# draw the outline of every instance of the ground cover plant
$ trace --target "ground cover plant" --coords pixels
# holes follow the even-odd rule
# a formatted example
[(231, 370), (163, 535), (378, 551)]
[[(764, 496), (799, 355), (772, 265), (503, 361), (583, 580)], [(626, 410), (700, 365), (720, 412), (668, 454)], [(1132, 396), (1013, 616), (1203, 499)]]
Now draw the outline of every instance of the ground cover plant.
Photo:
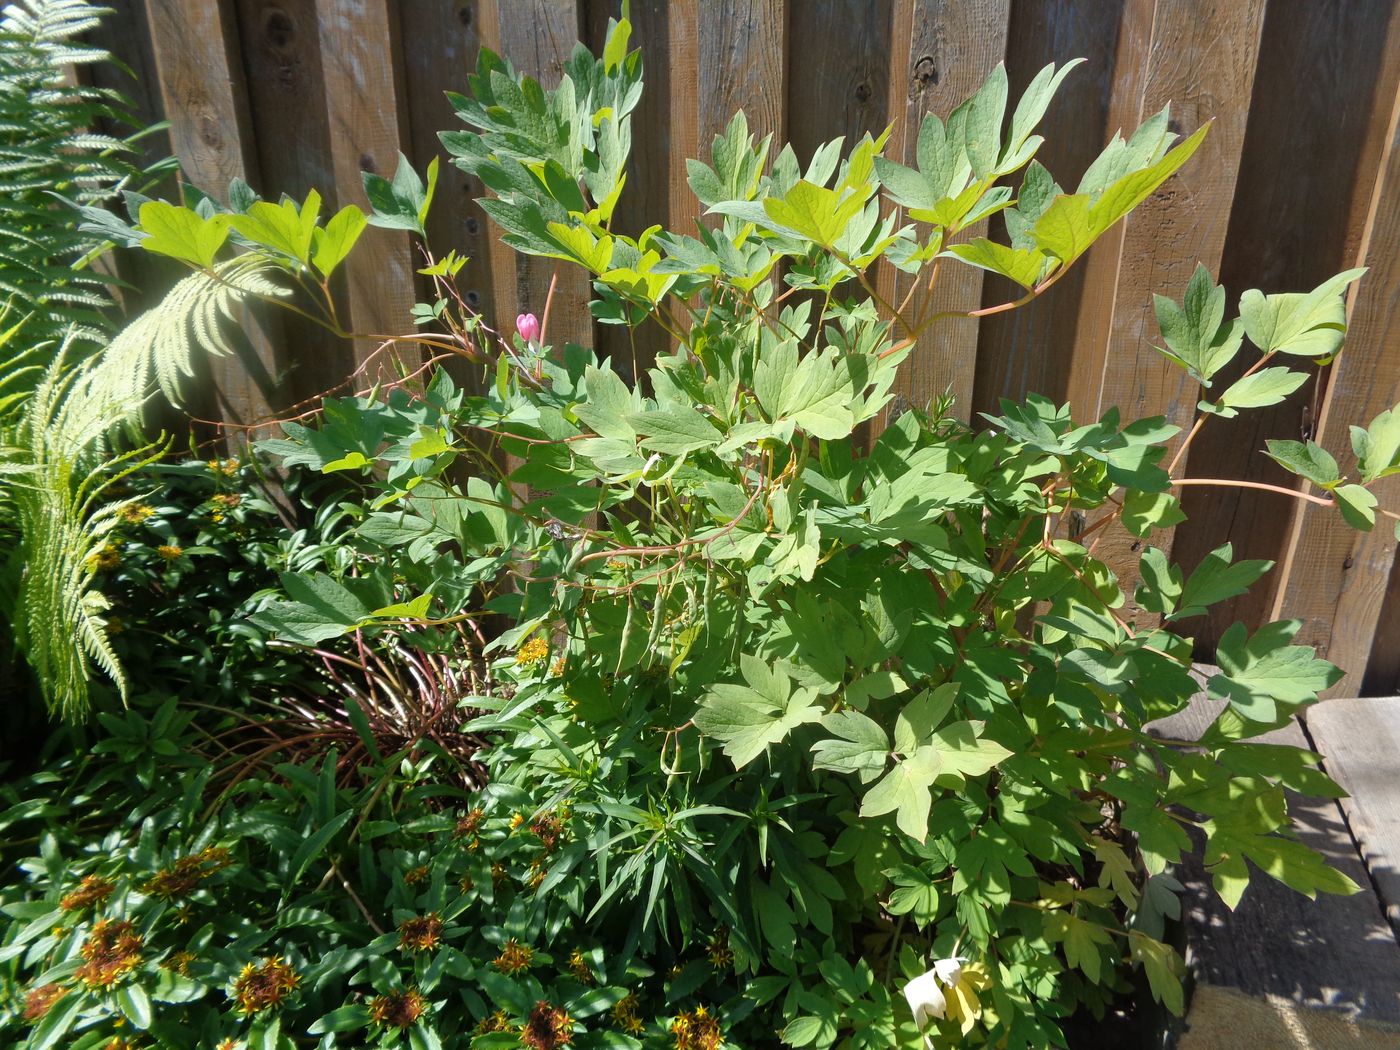
[[(1064, 1046), (1070, 1018), (1103, 1014), (1142, 977), (1154, 999), (1181, 1012), (1183, 966), (1169, 929), (1180, 908), (1174, 866), (1197, 838), (1216, 891), (1233, 907), (1254, 877), (1274, 877), (1308, 895), (1356, 888), (1289, 833), (1285, 790), (1337, 794), (1308, 751), (1259, 742), (1338, 678), (1283, 622), (1225, 633), (1207, 690), (1224, 708), (1199, 741), (1164, 740), (1147, 729), (1202, 688), (1191, 675), (1191, 621), (1269, 570), (1222, 547), (1187, 575), (1149, 544), (1153, 527), (1180, 522), (1183, 452), (1201, 428), (1279, 401), (1342, 349), (1349, 271), (1306, 293), (1243, 293), (1236, 317), (1207, 271), (1155, 306), (1165, 354), (1203, 386), (1197, 421), (1185, 436), (1160, 419), (1085, 418), (1038, 397), (967, 426), (937, 402), (894, 414), (890, 391), (918, 333), (946, 318), (930, 307), (941, 271), (968, 264), (1006, 276), (1025, 291), (1004, 310), (1046, 294), (1092, 243), (1188, 161), (1207, 129), (1175, 143), (1165, 110), (1110, 145), (1069, 193), (1035, 159), (1037, 125), (1069, 67), (1047, 67), (1013, 107), (1001, 69), (964, 106), (920, 125), (915, 169), (880, 156), (884, 138), (830, 143), (806, 159), (751, 135), (741, 114), (688, 173), (715, 225), (627, 237), (610, 229), (624, 179), (642, 70), (626, 19), (613, 23), (601, 58), (579, 48), (549, 92), (487, 50), (454, 105), (468, 128), (442, 134), (448, 154), (492, 191), (484, 206), (517, 250), (589, 271), (599, 322), (664, 328), (672, 346), (633, 382), (587, 347), (550, 344), (548, 314), (505, 325), (471, 311), (453, 284), (462, 259), (430, 249), (421, 333), (386, 342), (406, 380), (374, 395), (337, 398), (260, 448), (288, 469), (342, 479), (335, 538), (307, 564), (266, 560), (267, 588), (246, 598), (248, 628), (309, 653), (403, 668), (399, 690), (362, 689), (332, 706), (282, 704), (305, 720), (250, 753), (169, 702), (106, 715), (107, 748), (155, 785), (138, 805), (97, 806), (113, 767), (57, 768), (17, 789), (0, 827), (27, 880), (4, 892), (0, 1028), (25, 1033), (29, 1046), (210, 1045), (479, 1047)], [(290, 305), (339, 332), (330, 283), (367, 222), (422, 233), (438, 170), (403, 163), (392, 180), (365, 176), (371, 208), (321, 216), (320, 199), (263, 201), (239, 183), (226, 200), (137, 201), (132, 225), (104, 218), (112, 237), (192, 267), (176, 294), (117, 338), (114, 354), (164, 339), (176, 357), (218, 347), (217, 310), (250, 297)], [(1348, 472), (1313, 443), (1271, 442), (1268, 454), (1325, 491), (1341, 525), (1370, 529), (1383, 516), (1369, 486), (1400, 468), (1400, 410), (1356, 428)], [(1145, 539), (1139, 580), (1122, 582), (1094, 555), (1098, 538), (1119, 527)], [(376, 697), (413, 694), (432, 707), (430, 719), (369, 718)], [(881, 300), (873, 270), (888, 264), (914, 276), (902, 303)], [(480, 383), (454, 382), (444, 360), (477, 367)], [(1229, 386), (1215, 380), (1241, 354), (1254, 363)], [(968, 238), (968, 227), (991, 216), (1001, 239)], [(92, 805), (95, 828), (63, 820)], [(1125, 585), (1144, 615), (1123, 615)]]

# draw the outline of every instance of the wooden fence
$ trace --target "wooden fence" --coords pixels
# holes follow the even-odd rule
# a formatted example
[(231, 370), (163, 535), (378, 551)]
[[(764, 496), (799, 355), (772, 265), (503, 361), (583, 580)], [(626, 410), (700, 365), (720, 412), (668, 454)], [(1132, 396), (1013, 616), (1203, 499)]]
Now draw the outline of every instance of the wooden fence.
[[(1400, 326), (1391, 325), (1400, 290), (1400, 150), (1395, 149), (1400, 58), (1400, 0), (633, 0), (631, 9), (649, 88), (635, 119), (633, 164), (619, 226), (634, 233), (655, 221), (682, 228), (700, 211), (685, 182), (684, 158), (700, 155), (737, 107), (804, 156), (823, 140), (894, 127), (889, 155), (908, 157), (921, 114), (948, 111), (1005, 60), (1015, 94), (1044, 63), (1085, 56), (1045, 120), (1042, 159), (1063, 183), (1072, 184), (1109, 136), (1171, 102), (1175, 129), (1187, 134), (1209, 119), (1215, 126), (1192, 163), (1041, 301), (1011, 314), (953, 323), (921, 340), (900, 392), (915, 402), (951, 388), (965, 417), (1032, 390), (1071, 401), (1081, 421), (1116, 403), (1128, 417), (1160, 413), (1188, 425), (1198, 392), (1153, 351), (1152, 291), (1179, 297), (1198, 260), (1230, 289), (1302, 290), (1359, 261), (1372, 269), (1353, 301), (1349, 348), (1329, 375), (1276, 408), (1206, 428), (1190, 452), (1191, 475), (1287, 483), (1285, 475), (1258, 453), (1267, 437), (1315, 436), (1347, 462), (1347, 428), (1400, 399)], [(482, 43), (549, 84), (577, 38), (597, 49), (615, 0), (111, 0), (117, 10), (100, 39), (136, 72), (119, 83), (148, 117), (170, 120), (169, 142), (192, 182), (216, 191), (239, 174), (265, 195), (318, 188), (329, 201), (362, 201), (359, 171), (391, 172), (400, 149), (420, 168), (439, 151), (435, 132), (458, 125), (441, 92), (460, 89)], [(1295, 616), (1305, 622), (1300, 637), (1351, 672), (1336, 692), (1400, 692), (1400, 587), (1392, 586), (1396, 545), (1388, 527), (1358, 538), (1323, 509), (1270, 493), (1198, 488), (1187, 490), (1188, 524), (1151, 537), (1189, 568), (1218, 543), (1280, 564), (1255, 593), (1198, 622), (1202, 656), (1231, 622)], [(445, 167), (430, 231), (436, 244), (468, 253), (470, 298), (500, 320), (541, 307), (550, 269), (502, 251), (473, 199), (481, 191), (457, 170)], [(228, 414), (256, 417), (345, 374), (352, 359), (311, 332), (289, 325), (256, 333), (251, 367), (220, 375)], [(405, 237), (375, 230), (349, 270), (348, 301), (356, 331), (405, 330), (416, 262)], [(590, 325), (581, 278), (563, 275), (550, 333), (610, 350), (613, 331)], [(949, 304), (1002, 302), (1008, 290), (968, 269), (946, 283)], [(1138, 546), (1125, 534), (1114, 539), (1107, 560), (1130, 570)], [(1400, 484), (1388, 484), (1381, 502), (1400, 507)]]

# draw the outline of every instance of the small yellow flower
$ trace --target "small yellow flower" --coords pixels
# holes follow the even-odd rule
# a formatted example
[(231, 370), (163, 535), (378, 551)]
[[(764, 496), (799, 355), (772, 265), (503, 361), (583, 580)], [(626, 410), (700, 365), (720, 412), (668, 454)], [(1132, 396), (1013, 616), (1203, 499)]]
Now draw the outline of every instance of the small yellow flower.
[(221, 460), (216, 458), (208, 461), (207, 466), (211, 473), (220, 474), (227, 476), (232, 476), (237, 473), (240, 465), (238, 459), (231, 459)]
[(522, 666), (531, 666), (542, 662), (548, 658), (550, 649), (547, 641), (541, 635), (535, 635), (517, 649), (517, 663)]
[(485, 817), (484, 810), (478, 807), (471, 810), (461, 817), (457, 822), (454, 833), (456, 837), (467, 837), (476, 833)]
[(476, 1034), (487, 1034), (510, 1031), (512, 1027), (509, 1015), (503, 1010), (498, 1010), (480, 1021), (475, 1029)]
[(590, 986), (595, 983), (595, 978), (580, 948), (575, 948), (571, 953), (567, 963), (567, 969), (570, 975), (579, 983)]
[(215, 495), (211, 499), (211, 503), (223, 509), (228, 510), (232, 509), (240, 505), (243, 497), (240, 493), (220, 493)]
[(159, 870), (143, 887), (143, 892), (170, 901), (188, 896), (201, 882), (232, 864), (232, 854), (222, 847), (208, 847), (196, 854), (179, 858), (169, 867)]
[(635, 993), (630, 992), (612, 1007), (612, 1016), (614, 1024), (625, 1033), (635, 1036), (640, 1034), (644, 1030), (644, 1025), (638, 1014), (638, 1000)]
[(720, 928), (710, 940), (706, 950), (706, 955), (713, 969), (717, 972), (726, 970), (733, 966), (734, 954), (729, 945), (729, 938), (728, 931)]
[(157, 549), (157, 554), (164, 560), (168, 562), (173, 562), (183, 556), (184, 552), (183, 548), (178, 545), (171, 544), (160, 545)]
[(118, 512), (118, 517), (127, 524), (138, 525), (153, 516), (155, 512), (151, 506), (142, 503), (124, 505)]
[(555, 1050), (572, 1044), (574, 1021), (567, 1011), (541, 999), (536, 1004), (520, 1033), (520, 1042), (533, 1050)]
[(693, 1011), (683, 1012), (673, 1020), (670, 1030), (675, 1039), (676, 1050), (717, 1050), (723, 1044), (723, 1035), (717, 1020), (711, 1016), (703, 1005), (696, 1007)]
[(108, 543), (87, 557), (85, 563), (86, 567), (92, 572), (112, 571), (119, 567), (121, 562), (120, 546), (115, 543)]
[(189, 976), (190, 966), (198, 958), (194, 953), (182, 950), (174, 953), (161, 963), (161, 968), (183, 976)]

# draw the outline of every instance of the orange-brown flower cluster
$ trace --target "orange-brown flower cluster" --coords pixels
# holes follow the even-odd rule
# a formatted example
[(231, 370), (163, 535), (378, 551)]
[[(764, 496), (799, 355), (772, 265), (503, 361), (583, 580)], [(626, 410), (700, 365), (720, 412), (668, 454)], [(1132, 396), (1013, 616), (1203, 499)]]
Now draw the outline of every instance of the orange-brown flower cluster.
[(429, 913), (423, 916), (406, 920), (399, 925), (398, 930), (400, 937), (399, 945), (402, 950), (415, 952), (432, 950), (438, 947), (443, 929), (443, 923), (436, 913)]
[(107, 879), (90, 874), (82, 879), (78, 888), (63, 896), (60, 901), (60, 909), (67, 911), (82, 911), (102, 903), (115, 891), (115, 884)]
[(595, 978), (580, 948), (575, 948), (571, 953), (566, 966), (569, 973), (575, 980), (584, 985), (589, 986), (595, 984)]
[(409, 987), (405, 989), (378, 996), (371, 1001), (369, 1008), (370, 1015), (373, 1022), (383, 1026), (404, 1029), (411, 1027), (420, 1019), (427, 1009), (427, 1002), (416, 988)]
[(117, 512), (120, 519), (127, 524), (138, 525), (154, 515), (154, 509), (145, 503), (126, 504)]
[(168, 901), (188, 896), (204, 880), (232, 864), (232, 855), (228, 850), (220, 847), (207, 847), (196, 854), (179, 858), (169, 867), (158, 871), (143, 887), (144, 892)]
[(614, 1024), (625, 1033), (635, 1036), (641, 1034), (645, 1026), (638, 1013), (639, 1004), (635, 993), (629, 992), (625, 997), (614, 1004), (611, 1011)]
[(520, 1039), (522, 1044), (535, 1050), (552, 1050), (571, 1045), (574, 1021), (563, 1008), (556, 1007), (546, 1001), (542, 1000), (537, 1002), (521, 1032)]
[(131, 921), (101, 920), (95, 924), (82, 945), (80, 952), (86, 962), (74, 973), (78, 980), (91, 989), (109, 988), (141, 964), (143, 943)]
[(485, 813), (483, 809), (478, 807), (469, 811), (458, 820), (455, 829), (456, 837), (464, 838), (476, 834), (485, 818)]
[(475, 1028), (475, 1034), (488, 1034), (500, 1032), (509, 1032), (512, 1028), (510, 1016), (503, 1010), (498, 1009), (492, 1014), (482, 1019)]
[(222, 493), (214, 495), (209, 501), (216, 506), (226, 510), (230, 510), (240, 505), (242, 501), (242, 495), (238, 493)]
[(427, 881), (429, 877), (429, 868), (426, 864), (409, 870), (404, 875), (404, 882), (406, 886), (412, 886), (419, 885)]
[(56, 983), (49, 983), (31, 988), (25, 996), (23, 1014), (24, 1019), (28, 1022), (36, 1022), (44, 1017), (56, 1002), (67, 993), (67, 989)]
[(542, 662), (548, 658), (550, 650), (548, 642), (541, 635), (535, 635), (518, 648), (516, 656), (517, 663), (522, 666), (531, 666)]
[(504, 944), (498, 957), (492, 962), (492, 966), (499, 972), (510, 975), (518, 974), (529, 969), (533, 962), (534, 949), (526, 945), (522, 945), (514, 938), (509, 938)]
[(723, 1044), (723, 1037), (719, 1024), (704, 1006), (698, 1006), (693, 1010), (680, 1013), (672, 1022), (670, 1030), (675, 1039), (676, 1050), (717, 1050)]
[(301, 978), (289, 964), (279, 957), (266, 957), (260, 965), (246, 964), (234, 982), (233, 997), (240, 1012), (249, 1015), (278, 1007), (300, 984)]
[(546, 852), (552, 852), (559, 844), (562, 838), (564, 829), (564, 823), (559, 817), (551, 813), (540, 816), (530, 825), (531, 832), (539, 838)]

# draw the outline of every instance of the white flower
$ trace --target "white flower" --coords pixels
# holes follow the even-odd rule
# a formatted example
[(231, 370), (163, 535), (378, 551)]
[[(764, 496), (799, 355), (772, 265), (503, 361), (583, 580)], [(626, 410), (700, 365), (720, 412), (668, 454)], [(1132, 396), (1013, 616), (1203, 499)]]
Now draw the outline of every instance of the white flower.
[(943, 990), (944, 986), (951, 988), (956, 985), (961, 975), (961, 958), (953, 957), (935, 961), (932, 969), (908, 982), (904, 988), (904, 994), (913, 1013), (916, 1024), (922, 1029), (930, 1019), (945, 1017), (947, 1002)]

